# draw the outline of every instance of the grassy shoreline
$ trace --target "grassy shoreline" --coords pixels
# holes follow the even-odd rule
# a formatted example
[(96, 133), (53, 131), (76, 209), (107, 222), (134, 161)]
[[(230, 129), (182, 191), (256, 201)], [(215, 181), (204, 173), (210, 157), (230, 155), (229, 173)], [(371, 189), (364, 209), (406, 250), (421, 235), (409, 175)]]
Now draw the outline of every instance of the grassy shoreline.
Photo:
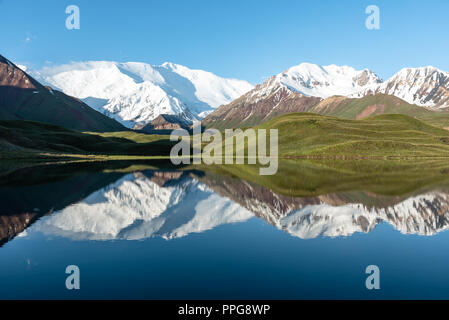
[[(350, 120), (308, 113), (291, 113), (274, 119), (254, 128), (255, 131), (276, 129), (279, 135), (278, 150), (278, 159), (345, 159), (349, 160), (366, 159), (402, 159), (449, 158), (449, 132), (408, 116), (396, 114), (379, 115), (360, 120)], [(110, 160), (136, 160), (169, 159), (170, 151), (177, 142), (170, 140), (168, 135), (149, 135), (130, 131), (106, 133), (79, 132), (51, 125), (27, 121), (0, 121), (0, 161), (28, 159), (34, 161), (49, 161), (73, 159), (82, 159), (103, 161)], [(255, 146), (257, 141), (253, 138), (244, 140), (245, 155), (248, 156), (248, 145)]]

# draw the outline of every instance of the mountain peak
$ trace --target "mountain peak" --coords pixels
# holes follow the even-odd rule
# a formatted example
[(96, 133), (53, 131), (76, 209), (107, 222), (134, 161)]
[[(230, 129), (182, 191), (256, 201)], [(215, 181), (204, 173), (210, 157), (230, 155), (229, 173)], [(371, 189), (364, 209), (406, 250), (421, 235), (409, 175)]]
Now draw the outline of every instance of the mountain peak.
[(181, 66), (181, 65), (171, 62), (167, 61), (168, 62), (165, 62), (160, 66), (172, 69), (175, 69)]
[(377, 93), (392, 95), (402, 99), (411, 104), (432, 108), (445, 108), (449, 107), (449, 73), (432, 66), (426, 66), (414, 68), (404, 68), (390, 78), (386, 81), (375, 86), (370, 87), (365, 90), (354, 94), (355, 97), (360, 97), (368, 94)]
[(3, 63), (13, 67), (14, 65), (13, 63), (1, 55), (0, 56), (0, 63)]
[(276, 76), (279, 82), (293, 90), (308, 96), (313, 96), (323, 98), (335, 95), (349, 95), (361, 90), (365, 87), (381, 82), (381, 79), (373, 72), (367, 69), (361, 70), (357, 70), (353, 67), (332, 65), (324, 66), (308, 63), (302, 63), (289, 69), (284, 72)]
[(322, 66), (319, 66), (319, 65), (307, 62), (303, 62), (298, 65), (294, 66), (293, 66), (287, 69), (286, 73), (293, 72), (299, 72), (312, 74), (314, 73), (325, 72), (325, 71)]
[(432, 66), (422, 66), (424, 67), (408, 68), (404, 68), (402, 69), (391, 78), (399, 77), (403, 77), (402, 78), (406, 77), (421, 78), (430, 76), (435, 74), (439, 74), (449, 76), (449, 73)]
[(423, 70), (425, 71), (429, 70), (432, 71), (436, 71), (443, 72), (443, 71), (431, 65), (426, 65), (428, 66), (412, 67), (406, 67), (401, 69), (398, 73), (404, 72), (417, 71)]
[(193, 70), (178, 64), (166, 62), (159, 66), (138, 62), (90, 61), (72, 63), (58, 66), (46, 67), (36, 71), (31, 71), (33, 75), (45, 83), (61, 90), (65, 93), (81, 99), (95, 109), (117, 120), (126, 126), (131, 127), (148, 123), (161, 114), (179, 115), (189, 121), (194, 121), (223, 104), (227, 104), (253, 88), (251, 84), (245, 81), (218, 77), (212, 73), (201, 70)]
[(37, 85), (34, 80), (27, 75), (23, 70), (19, 68), (10, 61), (4, 57), (0, 55), (0, 86), (3, 86), (5, 90), (10, 87), (9, 91), (17, 89), (35, 89)]

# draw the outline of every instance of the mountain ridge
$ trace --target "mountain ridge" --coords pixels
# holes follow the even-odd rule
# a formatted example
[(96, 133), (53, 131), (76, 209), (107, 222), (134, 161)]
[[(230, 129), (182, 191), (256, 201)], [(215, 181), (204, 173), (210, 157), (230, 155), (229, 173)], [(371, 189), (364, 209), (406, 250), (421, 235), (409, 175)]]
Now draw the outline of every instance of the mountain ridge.
[(136, 125), (144, 125), (162, 114), (178, 115), (191, 123), (198, 120), (219, 106), (228, 103), (252, 88), (251, 84), (242, 80), (222, 78), (204, 70), (192, 69), (170, 62), (166, 62), (158, 66), (140, 62), (89, 61), (42, 68), (31, 73), (48, 84), (81, 99), (92, 107), (106, 115), (115, 119), (130, 128)]
[[(414, 116), (420, 115), (435, 116), (431, 111), (442, 111), (449, 102), (449, 74), (434, 67), (412, 68), (403, 69), (385, 82), (369, 69), (357, 70), (347, 66), (328, 65), (323, 67), (308, 63), (302, 63), (270, 78), (239, 98), (227, 105), (222, 106), (207, 116), (203, 121), (205, 127), (214, 127), (220, 129), (258, 125), (278, 115), (294, 112), (310, 112), (340, 116), (350, 119), (360, 119), (374, 114), (389, 113), (399, 113)], [(440, 123), (444, 127), (448, 127), (449, 123)], [(333, 106), (331, 110), (322, 106)], [(354, 110), (349, 110), (349, 106)]]
[[(206, 127), (227, 128), (258, 125), (279, 115), (295, 112), (312, 112), (357, 119), (375, 114), (388, 113), (399, 113), (414, 116), (424, 114), (433, 118), (426, 110), (441, 111), (449, 110), (449, 73), (431, 66), (416, 68), (404, 68), (385, 81), (368, 68), (358, 70), (349, 66), (338, 66), (334, 64), (321, 66), (310, 63), (303, 63), (289, 68), (254, 87), (245, 81), (241, 80), (221, 78), (207, 71), (193, 69), (171, 62), (165, 62), (158, 66), (140, 62), (88, 61), (49, 67), (29, 72), (53, 87), (62, 88), (64, 92), (77, 97), (98, 111), (130, 128), (141, 128), (162, 114), (176, 115), (190, 124), (202, 119)], [(449, 124), (446, 120), (434, 122), (446, 128)], [(333, 106), (331, 112), (322, 105)], [(365, 109), (361, 110), (359, 105), (363, 105)], [(350, 105), (354, 110), (348, 110)], [(338, 99), (342, 103), (335, 103)], [(366, 101), (372, 102), (369, 106)], [(419, 111), (417, 107), (424, 109)]]
[(415, 68), (404, 68), (387, 80), (379, 85), (370, 87), (363, 91), (350, 95), (354, 97), (366, 96), (368, 94), (375, 94), (380, 93), (393, 95), (402, 99), (411, 104), (415, 104), (423, 107), (438, 108), (449, 108), (449, 73), (432, 66), (426, 66)]

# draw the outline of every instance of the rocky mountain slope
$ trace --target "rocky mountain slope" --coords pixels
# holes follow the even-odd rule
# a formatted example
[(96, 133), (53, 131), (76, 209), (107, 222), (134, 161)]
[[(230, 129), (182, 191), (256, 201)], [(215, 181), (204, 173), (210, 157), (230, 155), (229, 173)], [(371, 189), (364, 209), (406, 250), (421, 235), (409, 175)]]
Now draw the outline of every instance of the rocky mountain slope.
[(431, 108), (449, 108), (449, 73), (440, 70), (434, 67), (428, 66), (419, 68), (405, 68), (386, 81), (378, 85), (371, 86), (371, 87), (351, 95), (354, 97), (361, 97), (370, 94), (375, 94), (379, 93), (393, 95), (407, 101), (408, 103)]
[(403, 114), (420, 118), (421, 116), (436, 115), (437, 113), (429, 109), (420, 107), (416, 105), (412, 105), (401, 99), (393, 95), (381, 94), (375, 94), (371, 95), (367, 95), (360, 98), (350, 98), (342, 96), (334, 96), (323, 100), (316, 105), (309, 108), (307, 111), (320, 114), (334, 116), (349, 119), (362, 119), (373, 115), (384, 114)]
[(282, 114), (296, 112), (305, 112), (309, 111), (310, 107), (318, 104), (323, 99), (316, 97), (310, 97), (291, 90), (283, 84), (279, 84), (271, 85), (271, 82), (276, 82), (276, 78), (272, 78), (266, 83), (256, 86), (256, 88), (227, 105), (221, 106), (202, 120), (202, 125), (219, 129), (253, 126), (264, 122)]
[(81, 101), (56, 90), (44, 86), (3, 56), (0, 56), (0, 120), (29, 120), (49, 123), (58, 125), (77, 130), (88, 131), (111, 131), (126, 130), (123, 126), (117, 122), (94, 110)]
[(190, 126), (189, 122), (180, 116), (174, 115), (161, 114), (147, 124), (142, 126), (136, 126), (135, 129), (138, 129), (144, 132), (150, 133), (157, 129), (160, 133), (160, 130), (168, 130), (167, 134), (168, 133), (175, 129), (184, 129), (188, 130)]

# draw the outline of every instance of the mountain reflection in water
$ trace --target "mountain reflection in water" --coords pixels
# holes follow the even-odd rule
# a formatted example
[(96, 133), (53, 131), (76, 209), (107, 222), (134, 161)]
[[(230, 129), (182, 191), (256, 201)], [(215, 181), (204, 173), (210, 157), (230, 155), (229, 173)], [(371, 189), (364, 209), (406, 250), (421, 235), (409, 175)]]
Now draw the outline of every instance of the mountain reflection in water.
[(6, 243), (18, 235), (25, 236), (28, 231), (39, 232), (48, 236), (60, 236), (75, 240), (135, 240), (156, 237), (167, 239), (179, 238), (213, 229), (221, 225), (232, 223), (241, 223), (256, 217), (295, 237), (306, 239), (320, 237), (349, 236), (358, 232), (368, 233), (381, 223), (387, 223), (403, 234), (414, 234), (430, 236), (447, 229), (449, 222), (449, 194), (442, 188), (399, 196), (378, 195), (365, 191), (347, 191), (308, 197), (296, 197), (279, 194), (266, 187), (234, 177), (192, 170), (155, 169), (125, 173), (118, 171), (84, 171), (75, 175), (59, 175), (44, 181), (38, 180), (27, 183), (3, 185), (0, 189), (1, 212), (0, 217), (0, 243)]

